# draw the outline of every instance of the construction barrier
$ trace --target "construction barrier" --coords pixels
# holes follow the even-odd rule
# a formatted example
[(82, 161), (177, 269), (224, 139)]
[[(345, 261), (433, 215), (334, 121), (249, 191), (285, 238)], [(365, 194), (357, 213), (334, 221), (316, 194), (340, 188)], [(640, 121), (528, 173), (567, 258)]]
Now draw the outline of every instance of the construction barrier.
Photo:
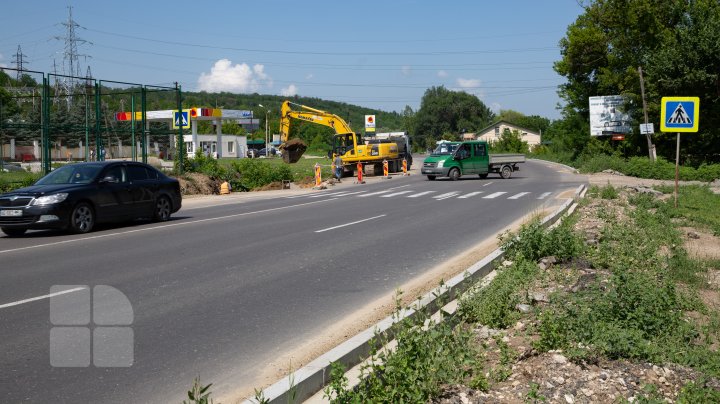
[(230, 184), (226, 181), (222, 183), (220, 187), (220, 194), (223, 195), (229, 194), (231, 190), (231, 188)]
[(314, 167), (315, 169), (315, 186), (320, 186), (322, 181), (321, 172), (321, 167), (319, 163), (316, 163)]
[(404, 159), (402, 161), (402, 167), (403, 175), (408, 175), (407, 170), (407, 161), (408, 160)]
[(363, 166), (361, 162), (358, 162), (357, 165), (357, 183), (362, 184), (364, 184), (363, 177)]
[(388, 177), (389, 175), (389, 167), (388, 162), (387, 160), (383, 160), (383, 175), (384, 177)]

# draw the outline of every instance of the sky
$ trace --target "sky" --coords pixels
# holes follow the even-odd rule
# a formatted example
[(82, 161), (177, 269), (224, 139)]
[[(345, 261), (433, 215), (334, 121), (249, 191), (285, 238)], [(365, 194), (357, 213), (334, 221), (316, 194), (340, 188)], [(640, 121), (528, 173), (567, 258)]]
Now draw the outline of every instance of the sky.
[(514, 0), (492, 1), (475, 0), (434, 2), (420, 0), (308, 1), (170, 1), (27, 0), (2, 2), (0, 17), (0, 67), (15, 67), (19, 45), (25, 70), (65, 74), (70, 72), (65, 55), (70, 6), (72, 11), (81, 76), (86, 76), (88, 65), (95, 79), (172, 87), (177, 81), (184, 91), (229, 92), (314, 97), (388, 111), (402, 111), (407, 105), (417, 111), (425, 91), (434, 85), (473, 94), (494, 111), (511, 109), (527, 115), (538, 115), (552, 119), (559, 119), (557, 86), (566, 81), (551, 68), (560, 58), (559, 42), (568, 27), (583, 11), (576, 0)]

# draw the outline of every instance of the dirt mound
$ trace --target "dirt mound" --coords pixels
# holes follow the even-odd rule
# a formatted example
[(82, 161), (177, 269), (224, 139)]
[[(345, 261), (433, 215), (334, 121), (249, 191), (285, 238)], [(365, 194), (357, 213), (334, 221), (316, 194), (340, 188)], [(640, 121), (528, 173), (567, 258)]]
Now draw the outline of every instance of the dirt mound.
[(253, 189), (252, 191), (263, 191), (278, 190), (282, 190), (283, 188), (283, 183), (281, 182), (272, 182), (272, 183), (259, 187)]
[(219, 194), (221, 181), (215, 180), (204, 174), (198, 173), (189, 173), (177, 178), (180, 183), (181, 193), (184, 195), (206, 195)]

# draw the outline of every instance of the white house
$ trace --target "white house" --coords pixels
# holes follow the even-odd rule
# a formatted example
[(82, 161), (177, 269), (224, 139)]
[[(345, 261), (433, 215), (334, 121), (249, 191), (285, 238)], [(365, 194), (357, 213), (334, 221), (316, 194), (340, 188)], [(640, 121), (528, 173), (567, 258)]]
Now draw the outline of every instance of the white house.
[(520, 134), (522, 140), (528, 144), (530, 148), (540, 144), (541, 142), (541, 133), (525, 128), (513, 124), (503, 120), (494, 123), (480, 130), (477, 134), (477, 139), (487, 141), (488, 143), (492, 143), (500, 139), (501, 136), (506, 129), (512, 131), (517, 130)]

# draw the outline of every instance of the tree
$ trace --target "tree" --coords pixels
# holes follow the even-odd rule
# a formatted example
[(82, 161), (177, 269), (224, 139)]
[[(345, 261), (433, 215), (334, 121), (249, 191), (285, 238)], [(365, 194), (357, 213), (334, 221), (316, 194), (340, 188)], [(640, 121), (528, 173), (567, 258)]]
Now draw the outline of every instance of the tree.
[(529, 153), (529, 148), (528, 143), (522, 140), (521, 133), (517, 130), (513, 130), (505, 129), (498, 140), (492, 144), (492, 150), (495, 152), (524, 153)]
[(475, 131), (490, 123), (494, 117), (493, 112), (475, 96), (464, 92), (450, 91), (441, 86), (431, 88), (426, 91), (421, 101), (420, 109), (416, 112), (414, 121), (415, 127), (415, 134), (425, 138), (428, 145), (433, 141), (439, 139), (444, 133), (458, 133), (462, 131)]
[[(624, 95), (630, 100), (627, 109), (639, 123), (642, 116), (638, 67), (642, 67), (645, 72), (646, 90), (651, 122), (659, 122), (659, 101), (662, 96), (679, 95), (701, 95), (701, 116), (711, 118), (713, 124), (703, 127), (699, 136), (704, 141), (687, 146), (689, 152), (697, 154), (708, 149), (712, 153), (703, 153), (705, 159), (718, 159), (719, 145), (711, 140), (718, 135), (718, 107), (720, 103), (718, 77), (720, 58), (716, 49), (720, 36), (720, 6), (716, 0), (672, 1), (640, 0), (594, 0), (583, 2), (585, 10), (568, 28), (566, 35), (560, 42), (562, 59), (555, 63), (554, 69), (568, 81), (560, 87), (559, 94), (566, 101), (562, 115), (575, 130), (583, 130), (585, 125), (580, 123), (589, 121), (588, 97), (598, 95)], [(660, 144), (658, 150), (667, 155), (675, 150), (671, 140), (659, 135)], [(645, 140), (640, 136), (629, 136), (639, 148)]]

